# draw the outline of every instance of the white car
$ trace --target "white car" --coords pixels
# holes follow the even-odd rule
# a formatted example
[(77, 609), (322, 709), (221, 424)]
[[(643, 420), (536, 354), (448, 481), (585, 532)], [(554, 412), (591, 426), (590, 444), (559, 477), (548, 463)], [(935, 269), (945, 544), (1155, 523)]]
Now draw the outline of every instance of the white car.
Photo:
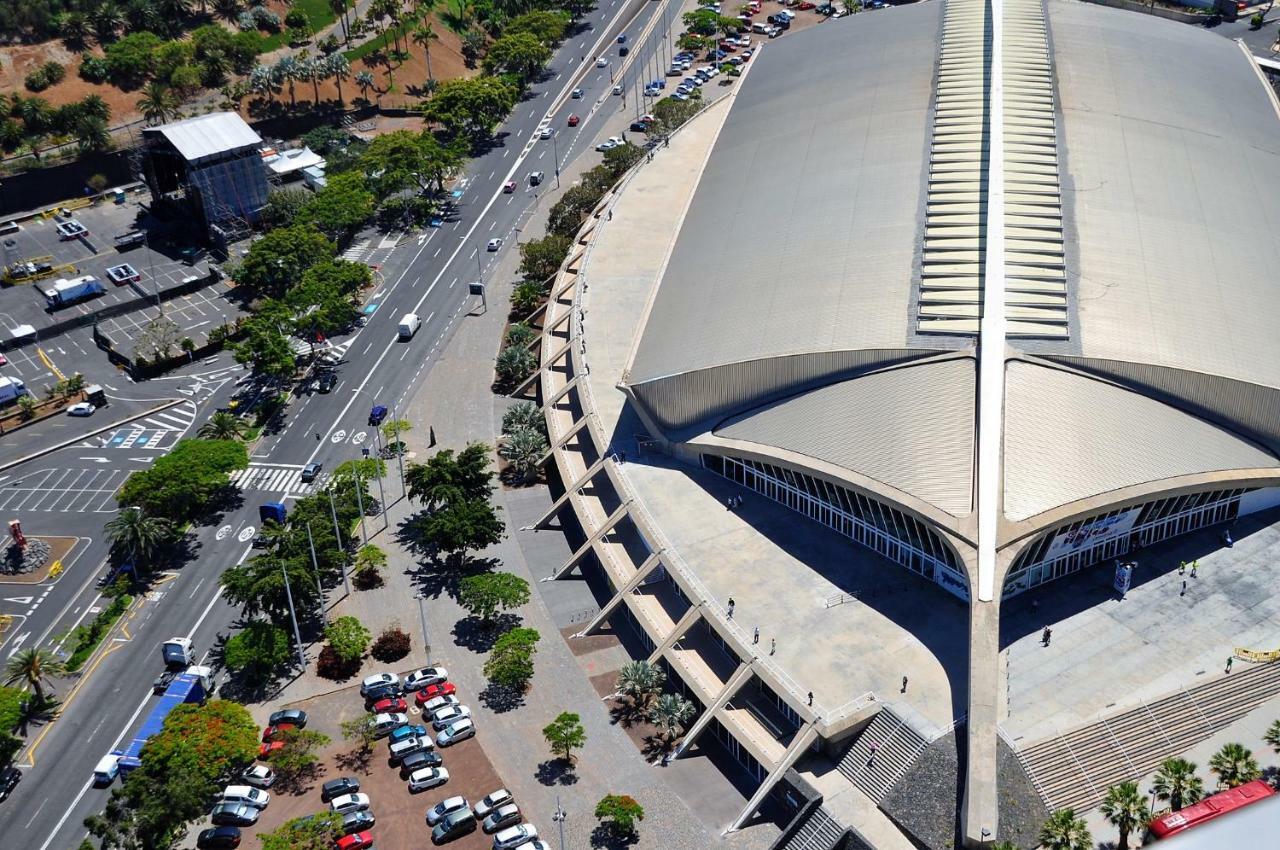
[(613, 87), (612, 91), (612, 95), (618, 96), (623, 94), (623, 86), (620, 84), (618, 84)]
[(602, 142), (596, 146), (595, 150), (599, 152), (604, 152), (610, 150), (616, 146), (611, 140), (607, 140)]
[(276, 776), (273, 770), (268, 766), (259, 764), (255, 764), (242, 772), (241, 777), (246, 784), (263, 789), (269, 788), (274, 784)]
[(460, 701), (456, 695), (449, 694), (432, 698), (422, 705), (423, 715), (430, 716), (442, 708), (449, 706), (455, 706), (460, 704)]
[(502, 244), (502, 238), (495, 238), (488, 241), (486, 249), (489, 252), (495, 252), (499, 250)]
[(494, 834), (493, 845), (494, 850), (512, 850), (525, 844), (537, 838), (537, 828), (531, 824), (526, 823), (510, 827)]
[(398, 764), (405, 756), (411, 753), (429, 749), (434, 745), (428, 738), (409, 737), (392, 743), (389, 748), (389, 752), (391, 761)]
[(270, 803), (270, 792), (245, 785), (231, 785), (224, 789), (220, 802), (244, 804), (259, 809), (265, 809)]
[(431, 715), (433, 727), (438, 731), (443, 730), (457, 721), (472, 717), (468, 706), (460, 705), (443, 707)]
[(367, 810), (370, 806), (370, 797), (363, 793), (353, 793), (334, 798), (330, 803), (330, 810), (335, 813), (345, 815), (353, 812)]
[(444, 784), (449, 781), (449, 773), (447, 769), (440, 767), (438, 768), (424, 768), (413, 772), (408, 779), (408, 790), (412, 793), (430, 789)]
[(385, 672), (372, 675), (366, 678), (362, 681), (360, 691), (362, 696), (366, 695), (369, 691), (380, 685), (399, 684), (399, 677), (394, 674)]
[(94, 413), (96, 409), (94, 405), (87, 402), (81, 402), (72, 405), (66, 409), (69, 416), (84, 417), (90, 416)]
[(609, 62), (607, 58), (602, 56), (597, 59), (596, 64), (596, 68), (603, 68), (608, 66)]
[(446, 747), (475, 735), (475, 728), (472, 720), (468, 718), (459, 720), (438, 733), (436, 740), (437, 746)]
[(380, 738), (390, 734), (394, 729), (407, 723), (408, 719), (407, 715), (403, 713), (392, 713), (388, 714), (377, 714), (373, 719), (374, 733), (375, 737)]
[(434, 826), (447, 815), (469, 807), (465, 797), (457, 796), (445, 799), (426, 812), (426, 823), (430, 826)]
[(554, 134), (554, 128), (548, 126), (543, 128), (538, 137), (543, 140), (550, 139)]
[(619, 137), (610, 137), (607, 141), (613, 144), (615, 147), (623, 145), (627, 143)]
[(501, 788), (489, 794), (474, 805), (473, 809), (477, 818), (482, 819), (486, 817), (495, 809), (500, 806), (504, 805), (513, 801), (513, 796), (510, 791), (504, 788)]
[(417, 691), (434, 684), (446, 681), (448, 677), (448, 671), (442, 667), (425, 667), (407, 674), (404, 679), (404, 687), (406, 691)]

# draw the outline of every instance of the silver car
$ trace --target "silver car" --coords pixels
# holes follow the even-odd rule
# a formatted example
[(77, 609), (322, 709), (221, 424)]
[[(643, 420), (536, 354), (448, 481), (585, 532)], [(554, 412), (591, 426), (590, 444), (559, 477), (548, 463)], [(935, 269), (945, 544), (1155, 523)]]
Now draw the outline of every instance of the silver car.
[(517, 825), (522, 819), (520, 809), (513, 803), (508, 803), (497, 808), (484, 818), (482, 828), (485, 833), (494, 833), (509, 826)]

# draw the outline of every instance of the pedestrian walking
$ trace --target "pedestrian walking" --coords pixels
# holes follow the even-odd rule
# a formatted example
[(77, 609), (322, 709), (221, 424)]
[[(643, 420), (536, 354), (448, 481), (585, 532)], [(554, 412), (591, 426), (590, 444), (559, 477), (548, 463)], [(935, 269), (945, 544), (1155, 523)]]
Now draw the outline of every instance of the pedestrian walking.
[(434, 426), (429, 426), (429, 447), (434, 447), (437, 442), (436, 436), (434, 430)]
[(735, 601), (731, 596), (728, 601), (727, 608), (727, 614), (728, 618), (732, 619), (734, 614)]
[(808, 699), (808, 706), (812, 707), (814, 697), (813, 692), (809, 691), (807, 695)]
[(905, 674), (902, 679), (901, 693), (906, 693), (908, 684), (908, 678)]
[(754, 628), (753, 644), (759, 644), (760, 630), (758, 626)]
[(728, 510), (733, 510), (734, 506), (734, 501), (732, 497), (728, 497), (726, 500), (726, 506)]
[(1226, 667), (1225, 672), (1229, 674), (1231, 671), (1233, 663), (1233, 656), (1229, 656), (1226, 663)]
[(1186, 567), (1186, 562), (1182, 561), (1179, 565), (1179, 569), (1178, 571), (1180, 576), (1184, 575)]
[(874, 766), (874, 762), (878, 751), (878, 742), (871, 742), (870, 747), (869, 757), (867, 762), (867, 766), (870, 767)]
[(1182, 582), (1181, 593), (1180, 591), (1180, 596), (1184, 596), (1187, 588), (1187, 581), (1184, 579)]
[(1198, 560), (1192, 562), (1190, 576), (1193, 579), (1197, 578)]
[(776, 639), (771, 637), (771, 643), (770, 656), (774, 655), (776, 651)]
[(317, 441), (321, 441), (321, 435), (318, 431), (316, 432), (315, 433), (315, 438)]
[(607, 213), (607, 221), (611, 221), (612, 219), (612, 211), (610, 208)]
[(1052, 632), (1049, 626), (1044, 626), (1042, 634), (1042, 642), (1043, 646), (1048, 647), (1050, 644)]

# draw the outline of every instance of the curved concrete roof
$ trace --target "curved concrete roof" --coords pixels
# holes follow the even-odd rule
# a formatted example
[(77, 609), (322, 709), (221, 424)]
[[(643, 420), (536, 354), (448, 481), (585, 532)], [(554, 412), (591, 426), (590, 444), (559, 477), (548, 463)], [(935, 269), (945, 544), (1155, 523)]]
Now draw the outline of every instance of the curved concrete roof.
[(1155, 400), (1097, 379), (1014, 360), (1007, 365), (1004, 446), (1004, 514), (1019, 521), (1066, 503), (1133, 485), (1200, 472), (1280, 466), (1275, 456), (1235, 434)]
[(957, 517), (970, 513), (972, 503), (975, 399), (975, 370), (972, 358), (962, 358), (884, 371), (833, 384), (753, 411), (717, 427), (715, 435), (773, 446), (817, 458), (855, 471), (928, 502)]

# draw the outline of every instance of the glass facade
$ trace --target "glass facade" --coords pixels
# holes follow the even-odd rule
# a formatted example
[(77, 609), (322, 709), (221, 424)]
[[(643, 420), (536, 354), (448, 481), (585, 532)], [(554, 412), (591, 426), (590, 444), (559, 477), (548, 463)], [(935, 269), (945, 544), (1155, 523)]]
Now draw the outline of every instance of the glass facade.
[(835, 530), (888, 559), (937, 583), (965, 601), (969, 598), (967, 580), (957, 555), (944, 539), (919, 519), (852, 490), (798, 471), (754, 460), (703, 453), (702, 462), (704, 467), (805, 515)]
[(1044, 534), (1017, 557), (1004, 583), (1003, 597), (1008, 598), (1033, 587), (1099, 563), (1121, 557), (1139, 548), (1202, 528), (1233, 520), (1238, 516), (1240, 497), (1246, 489), (1207, 491), (1155, 500), (1068, 523)]

